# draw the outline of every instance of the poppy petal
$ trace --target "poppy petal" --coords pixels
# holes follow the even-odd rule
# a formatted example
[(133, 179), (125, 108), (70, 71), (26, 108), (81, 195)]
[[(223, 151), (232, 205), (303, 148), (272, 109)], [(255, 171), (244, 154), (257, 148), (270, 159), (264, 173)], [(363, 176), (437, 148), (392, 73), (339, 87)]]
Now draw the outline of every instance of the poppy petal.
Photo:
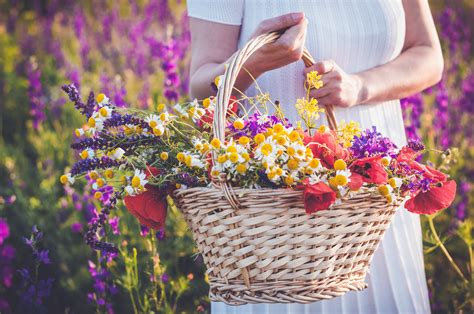
[(428, 191), (419, 193), (407, 201), (404, 207), (411, 212), (419, 214), (432, 214), (442, 209), (449, 207), (453, 201), (455, 197), (456, 191), (456, 182), (453, 180), (449, 180), (439, 187), (433, 187)]

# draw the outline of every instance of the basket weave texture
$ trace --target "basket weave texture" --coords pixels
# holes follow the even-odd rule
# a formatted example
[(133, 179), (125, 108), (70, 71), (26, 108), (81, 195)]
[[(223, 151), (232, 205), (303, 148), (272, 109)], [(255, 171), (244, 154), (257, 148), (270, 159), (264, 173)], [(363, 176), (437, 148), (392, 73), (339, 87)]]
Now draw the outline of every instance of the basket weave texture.
[[(212, 301), (219, 301), (234, 305), (253, 303), (308, 303), (340, 296), (349, 291), (358, 291), (367, 287), (364, 281), (372, 257), (397, 208), (403, 203), (401, 197), (391, 205), (377, 192), (365, 190), (327, 210), (319, 211), (311, 215), (306, 214), (303, 199), (303, 191), (291, 189), (250, 189), (234, 188), (224, 181), (218, 181), (211, 187), (198, 187), (174, 191), (173, 197), (189, 226), (206, 265), (210, 288), (209, 296)], [(222, 141), (225, 137), (225, 114), (233, 86), (238, 73), (248, 57), (261, 46), (277, 39), (279, 34), (271, 33), (256, 37), (235, 54), (224, 75), (224, 81), (218, 92), (213, 129), (214, 135)], [(332, 129), (336, 129), (336, 121), (331, 107), (326, 108), (329, 125)], [(308, 67), (315, 62), (305, 49), (302, 59)]]

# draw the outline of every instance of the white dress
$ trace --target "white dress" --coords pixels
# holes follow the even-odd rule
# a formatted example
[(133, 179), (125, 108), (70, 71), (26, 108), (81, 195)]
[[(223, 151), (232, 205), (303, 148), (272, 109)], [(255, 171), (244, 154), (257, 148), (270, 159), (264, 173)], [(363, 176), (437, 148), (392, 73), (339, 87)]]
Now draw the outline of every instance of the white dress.
[[(333, 59), (345, 72), (352, 73), (363, 71), (391, 61), (400, 54), (404, 42), (405, 32), (405, 16), (401, 0), (188, 0), (188, 12), (189, 16), (214, 22), (241, 26), (239, 48), (245, 43), (262, 20), (288, 13), (303, 11), (309, 22), (306, 42), (306, 46), (316, 60)], [(274, 314), (287, 313), (429, 313), (430, 309), (424, 267), (421, 229), (418, 215), (409, 213), (406, 209), (400, 207), (374, 256), (366, 281), (369, 287), (362, 292), (350, 292), (341, 297), (305, 305), (299, 304), (256, 304), (240, 306), (229, 306), (219, 302), (213, 302), (211, 309), (213, 313), (270, 313)], [(354, 120), (359, 122), (364, 129), (374, 125), (384, 134), (388, 136), (398, 145), (403, 145), (406, 141), (400, 103), (396, 101), (360, 105), (349, 108), (336, 108), (335, 113), (338, 120)], [(303, 84), (304, 77), (302, 73), (304, 66), (302, 62), (297, 62), (288, 66), (265, 73), (257, 80), (261, 90), (270, 94), (273, 100), (279, 100), (290, 120), (297, 120), (293, 105), (296, 99), (305, 96)], [(252, 87), (246, 93), (254, 93)]]

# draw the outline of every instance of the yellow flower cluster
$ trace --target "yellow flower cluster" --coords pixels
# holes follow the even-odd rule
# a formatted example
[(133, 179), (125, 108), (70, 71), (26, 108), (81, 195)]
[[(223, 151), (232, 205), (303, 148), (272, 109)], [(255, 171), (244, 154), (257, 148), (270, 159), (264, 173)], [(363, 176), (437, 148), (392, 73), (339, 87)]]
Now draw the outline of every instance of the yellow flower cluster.
[(308, 99), (302, 98), (297, 100), (297, 103), (295, 104), (298, 114), (304, 122), (309, 129), (316, 128), (316, 121), (320, 118), (320, 113), (324, 113), (324, 109), (319, 107), (317, 99), (312, 98)]
[(312, 71), (308, 73), (306, 79), (306, 85), (307, 89), (318, 89), (322, 87), (323, 86), (323, 82), (321, 79), (321, 75), (319, 75), (317, 71)]
[(339, 142), (343, 144), (346, 148), (351, 146), (351, 143), (355, 136), (359, 136), (361, 133), (360, 124), (354, 121), (351, 121), (348, 123), (345, 122), (345, 120), (341, 120), (338, 124), (338, 138)]

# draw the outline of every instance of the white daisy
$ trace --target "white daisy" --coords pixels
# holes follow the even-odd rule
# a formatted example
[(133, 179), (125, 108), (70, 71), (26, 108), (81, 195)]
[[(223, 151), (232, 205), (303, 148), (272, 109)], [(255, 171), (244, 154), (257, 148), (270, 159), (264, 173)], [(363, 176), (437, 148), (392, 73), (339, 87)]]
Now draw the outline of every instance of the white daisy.
[(75, 180), (75, 178), (70, 174), (72, 173), (67, 173), (63, 175), (62, 175), (60, 179), (61, 183), (66, 184), (66, 183), (73, 184), (74, 184)]
[(134, 175), (131, 180), (131, 186), (135, 189), (139, 190), (143, 190), (145, 185), (148, 181), (147, 179), (146, 181), (146, 174), (142, 171), (138, 169), (135, 169), (135, 171)]
[(88, 131), (93, 135), (98, 132), (102, 131), (103, 127), (103, 120), (100, 115), (99, 112), (95, 112), (88, 120), (88, 124), (89, 128)]
[(309, 178), (309, 182), (311, 185), (316, 184), (320, 182), (324, 182), (322, 183), (328, 184), (327, 175), (323, 174), (314, 173), (316, 174), (312, 174)]
[(145, 119), (145, 123), (146, 121), (151, 128), (152, 128), (156, 127), (160, 122), (161, 124), (160, 116), (153, 114), (149, 114)]
[(103, 119), (107, 119), (111, 117), (113, 110), (111, 107), (105, 105), (101, 107), (98, 112), (99, 112), (99, 114)]
[(105, 105), (109, 104), (110, 100), (105, 94), (98, 94), (96, 99), (99, 105)]
[(108, 153), (109, 157), (113, 160), (118, 160), (122, 158), (125, 152), (122, 148), (117, 148), (112, 151)]

